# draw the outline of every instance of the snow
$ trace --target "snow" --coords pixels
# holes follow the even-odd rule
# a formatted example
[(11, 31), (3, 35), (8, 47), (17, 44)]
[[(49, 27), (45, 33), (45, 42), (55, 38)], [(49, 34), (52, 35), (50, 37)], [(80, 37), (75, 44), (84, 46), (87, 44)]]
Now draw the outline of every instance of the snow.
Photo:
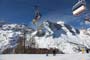
[(0, 55), (0, 60), (90, 60), (90, 54), (58, 54), (55, 56), (54, 57), (51, 53), (49, 56), (47, 56), (44, 54), (8, 54), (10, 55), (7, 54), (5, 55)]
[(57, 24), (59, 24), (63, 25), (64, 23), (64, 21), (58, 21)]
[[(35, 48), (45, 48), (49, 49), (52, 48), (56, 48), (65, 53), (70, 53), (68, 54), (77, 53), (81, 53), (77, 50), (80, 48), (86, 48), (90, 49), (90, 28), (86, 29), (82, 29), (78, 31), (80, 31), (79, 35), (76, 31), (76, 29), (68, 25), (61, 21), (62, 22), (52, 23), (51, 22), (51, 26), (49, 22), (46, 21), (42, 23), (43, 27), (41, 28), (45, 30), (45, 35), (44, 35), (40, 37), (36, 35), (38, 32), (38, 30), (35, 30), (28, 33), (26, 33), (26, 37), (25, 46), (30, 46), (32, 42), (31, 40), (32, 40), (34, 41), (36, 45), (35, 44)], [(26, 26), (23, 25), (20, 27), (20, 25), (16, 24), (10, 24), (6, 25), (3, 25), (2, 29), (0, 31), (0, 51), (2, 51), (7, 48), (13, 47), (17, 44), (16, 41), (17, 41), (19, 36), (23, 34), (22, 33), (21, 31), (17, 31), (13, 30), (16, 28), (16, 30), (18, 25), (19, 29), (21, 29), (19, 28), (26, 29), (26, 30), (29, 28), (25, 27), (27, 28), (23, 28)], [(58, 37), (52, 37), (55, 35), (61, 35)], [(55, 29), (59, 27), (59, 30)], [(10, 43), (10, 41), (12, 42), (16, 42), (14, 43)], [(63, 32), (64, 31), (65, 33), (63, 35)], [(53, 33), (58, 32), (55, 34)], [(61, 30), (62, 30), (64, 30), (62, 32)], [(75, 35), (72, 34), (75, 33)], [(59, 24), (59, 25), (55, 25), (58, 24)], [(60, 27), (58, 26), (60, 25)], [(41, 31), (40, 33), (42, 33)]]
[[(22, 33), (19, 31), (14, 31), (13, 27), (14, 28), (16, 28), (16, 25), (18, 24), (7, 24), (3, 25), (1, 30), (0, 31), (0, 53), (6, 49), (9, 48), (13, 48), (18, 44), (16, 43), (19, 38), (19, 35)], [(10, 29), (9, 30), (9, 28), (10, 28)]]
[[(90, 31), (88, 28), (85, 32), (85, 30), (79, 30), (80, 32), (80, 34), (77, 34), (75, 29), (72, 27), (72, 30), (73, 32), (69, 32), (71, 31), (63, 24), (65, 23), (59, 22), (57, 23), (59, 24), (63, 27), (60, 28), (63, 29), (66, 33), (67, 34), (62, 34), (61, 32), (61, 36), (57, 38), (54, 38), (53, 35), (54, 31), (49, 27), (49, 22), (45, 22), (43, 23), (45, 30), (46, 28), (46, 32), (44, 36), (42, 37), (40, 37), (36, 36), (36, 32), (33, 32), (31, 36), (33, 36), (34, 33), (34, 37), (37, 48), (48, 48), (46, 49), (53, 48), (57, 48), (61, 51), (65, 53), (70, 53), (68, 54), (75, 53), (81, 53), (77, 51), (79, 50), (77, 49), (82, 48), (86, 48), (86, 47), (90, 49), (90, 40), (89, 33), (90, 35)], [(59, 33), (60, 35), (59, 30), (57, 34)], [(75, 35), (73, 35), (73, 34), (74, 31)], [(54, 26), (53, 29), (55, 29)]]

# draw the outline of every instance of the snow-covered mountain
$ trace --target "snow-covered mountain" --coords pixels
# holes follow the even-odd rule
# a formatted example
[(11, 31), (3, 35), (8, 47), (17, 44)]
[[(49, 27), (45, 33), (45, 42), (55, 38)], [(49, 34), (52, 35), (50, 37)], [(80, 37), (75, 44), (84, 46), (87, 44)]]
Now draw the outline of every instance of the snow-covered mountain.
[(32, 28), (28, 28), (27, 26), (18, 24), (4, 24), (1, 26), (0, 27), (0, 53), (3, 53), (1, 52), (8, 48), (15, 48), (17, 45), (17, 41), (18, 41), (20, 36), (22, 36), (25, 31), (25, 35), (24, 37), (26, 38), (25, 43), (26, 48), (28, 46), (35, 48), (45, 48), (49, 49), (52, 48), (56, 48), (63, 52), (64, 53), (80, 53), (82, 48), (86, 49), (90, 49), (90, 31), (89, 27), (88, 29), (79, 29), (81, 30), (76, 29), (73, 27), (67, 24), (66, 24), (62, 21), (60, 21), (56, 23), (48, 21), (44, 21), (40, 26), (38, 26), (37, 30), (33, 30)]
[(19, 38), (19, 37), (23, 36), (24, 31), (27, 31), (25, 30), (29, 31), (31, 30), (24, 25), (18, 24), (2, 24), (0, 27), (0, 53), (3, 53), (1, 52), (8, 48), (15, 48), (17, 45)]
[(89, 36), (90, 32), (90, 29), (85, 30), (83, 29), (79, 29), (81, 30), (76, 29), (69, 25), (64, 23), (65, 22), (60, 21), (60, 22), (55, 23), (48, 21), (46, 21), (42, 23), (39, 27), (39, 29), (30, 34), (31, 38), (33, 38), (34, 42), (35, 42), (35, 46), (33, 47), (38, 48), (49, 48), (47, 49), (52, 48), (56, 48), (65, 53), (79, 53), (82, 48), (86, 49), (90, 49), (90, 43), (89, 45), (90, 41), (90, 36), (89, 38), (90, 34)]

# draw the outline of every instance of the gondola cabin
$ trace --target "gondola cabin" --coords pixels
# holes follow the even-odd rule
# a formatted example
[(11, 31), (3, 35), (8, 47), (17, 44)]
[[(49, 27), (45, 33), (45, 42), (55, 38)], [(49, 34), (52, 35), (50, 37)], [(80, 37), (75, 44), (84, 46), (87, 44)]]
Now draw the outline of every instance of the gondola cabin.
[(72, 9), (73, 13), (72, 11), (73, 15), (78, 16), (79, 15), (86, 10), (86, 4), (85, 0), (79, 0), (78, 3), (75, 4)]
[(85, 20), (85, 24), (90, 24), (90, 17), (87, 17), (83, 20)]

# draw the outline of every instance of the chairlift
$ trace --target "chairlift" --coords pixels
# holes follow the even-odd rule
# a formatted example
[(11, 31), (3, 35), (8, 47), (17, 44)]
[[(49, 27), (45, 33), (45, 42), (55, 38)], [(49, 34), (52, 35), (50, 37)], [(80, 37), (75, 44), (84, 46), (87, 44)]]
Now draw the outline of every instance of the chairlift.
[(72, 9), (73, 13), (72, 11), (73, 15), (77, 16), (81, 14), (80, 13), (84, 12), (86, 9), (86, 4), (85, 0), (79, 0), (73, 7)]

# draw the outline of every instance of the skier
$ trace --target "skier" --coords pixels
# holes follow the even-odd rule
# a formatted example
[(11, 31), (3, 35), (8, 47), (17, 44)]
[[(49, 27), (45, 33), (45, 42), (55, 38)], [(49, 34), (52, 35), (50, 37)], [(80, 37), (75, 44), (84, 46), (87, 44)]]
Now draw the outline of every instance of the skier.
[(48, 43), (48, 47), (46, 55), (47, 57), (50, 51), (50, 47)]
[(53, 51), (53, 56), (57, 55), (56, 54), (56, 51), (54, 49)]
[(46, 55), (47, 57), (49, 53), (49, 49), (48, 48)]
[(54, 48), (53, 51), (53, 56), (56, 56), (56, 48)]

